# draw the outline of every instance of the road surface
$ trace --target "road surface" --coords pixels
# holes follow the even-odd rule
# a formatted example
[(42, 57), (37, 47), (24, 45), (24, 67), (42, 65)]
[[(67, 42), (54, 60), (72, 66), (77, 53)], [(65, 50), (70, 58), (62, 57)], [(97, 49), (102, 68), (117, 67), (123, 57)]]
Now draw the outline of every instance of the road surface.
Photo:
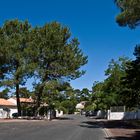
[(102, 128), (99, 127), (93, 119), (90, 119), (83, 116), (77, 115), (67, 115), (69, 116), (64, 116), (64, 117), (58, 120), (48, 121), (35, 121), (15, 122), (10, 122), (0, 123), (0, 140), (105, 140), (106, 138), (105, 132), (104, 132)]

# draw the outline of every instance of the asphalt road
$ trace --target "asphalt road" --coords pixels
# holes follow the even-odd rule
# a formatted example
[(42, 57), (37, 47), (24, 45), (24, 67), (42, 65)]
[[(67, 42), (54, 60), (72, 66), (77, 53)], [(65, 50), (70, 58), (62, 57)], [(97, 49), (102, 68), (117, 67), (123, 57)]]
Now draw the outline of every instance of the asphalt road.
[(93, 119), (90, 119), (83, 116), (77, 115), (68, 115), (70, 116), (65, 116), (59, 120), (49, 121), (38, 121), (14, 122), (10, 122), (0, 123), (0, 140), (105, 140), (106, 138), (106, 136), (102, 128), (99, 127)]

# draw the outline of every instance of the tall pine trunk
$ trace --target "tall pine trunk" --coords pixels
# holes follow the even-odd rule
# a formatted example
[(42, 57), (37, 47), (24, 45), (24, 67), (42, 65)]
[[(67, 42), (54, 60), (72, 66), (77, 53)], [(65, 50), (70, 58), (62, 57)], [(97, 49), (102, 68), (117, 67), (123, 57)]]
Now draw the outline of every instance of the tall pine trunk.
[(17, 106), (18, 112), (18, 116), (21, 116), (21, 107), (19, 93), (19, 78), (20, 77), (16, 76), (16, 94)]
[(37, 94), (37, 108), (39, 108), (41, 103), (41, 98), (43, 90), (43, 86), (41, 86), (40, 85), (39, 90)]

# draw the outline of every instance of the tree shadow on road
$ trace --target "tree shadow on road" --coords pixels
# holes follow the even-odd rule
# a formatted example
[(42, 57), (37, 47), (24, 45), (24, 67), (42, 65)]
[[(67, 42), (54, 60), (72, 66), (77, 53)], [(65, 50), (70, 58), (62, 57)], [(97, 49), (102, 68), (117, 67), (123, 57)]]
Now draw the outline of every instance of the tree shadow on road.
[(132, 129), (140, 129), (140, 125), (138, 124), (139, 125), (135, 125), (133, 122), (135, 121), (126, 120), (128, 121), (124, 120), (116, 120), (114, 121), (99, 121), (99, 123), (101, 123), (107, 128), (119, 128)]
[(139, 125), (135, 125), (130, 121), (123, 121), (125, 120), (117, 121), (105, 121), (99, 120), (97, 121), (86, 121), (81, 123), (80, 126), (83, 127), (92, 128), (90, 129), (94, 128), (98, 128), (103, 127), (101, 128), (106, 128), (113, 131), (114, 135), (114, 136), (112, 135), (108, 137), (107, 137), (104, 139), (111, 140), (140, 140), (140, 127)]
[(135, 122), (137, 121), (133, 120), (119, 120), (117, 121), (107, 121), (103, 122), (104, 127), (108, 129), (111, 129), (113, 132), (115, 136), (109, 137), (105, 139), (114, 140), (140, 140), (140, 127), (138, 123), (136, 126)]
[(62, 120), (73, 120), (73, 118), (65, 117), (58, 117), (55, 119)]
[(86, 122), (81, 122), (80, 126), (79, 124), (80, 127), (93, 128), (100, 128), (100, 127), (96, 122), (88, 121), (84, 121)]
[(135, 133), (133, 134), (129, 134), (125, 136), (116, 136), (112, 137), (114, 136), (106, 138), (108, 140), (140, 140), (140, 131), (135, 131)]

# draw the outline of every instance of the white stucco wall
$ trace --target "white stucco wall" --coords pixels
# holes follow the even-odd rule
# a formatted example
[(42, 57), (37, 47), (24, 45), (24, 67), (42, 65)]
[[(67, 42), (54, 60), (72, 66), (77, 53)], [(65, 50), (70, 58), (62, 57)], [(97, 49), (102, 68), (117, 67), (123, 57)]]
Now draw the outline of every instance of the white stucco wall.
[[(8, 113), (6, 111), (5, 112), (1, 106), (0, 111), (0, 118), (7, 118), (8, 117)], [(17, 108), (16, 107), (14, 108), (7, 107), (10, 109), (10, 115), (9, 113), (10, 117), (11, 118), (12, 118), (12, 114), (15, 113), (17, 113)]]
[(17, 113), (18, 112), (17, 108), (10, 108), (10, 118), (14, 117), (12, 115), (13, 113)]
[(59, 117), (63, 115), (63, 111), (60, 111), (60, 113), (57, 109), (56, 111), (56, 117)]
[(110, 120), (123, 120), (124, 116), (124, 112), (114, 112), (112, 113), (111, 111), (110, 116)]
[(4, 108), (0, 108), (0, 118), (7, 118), (7, 112), (2, 109)]

